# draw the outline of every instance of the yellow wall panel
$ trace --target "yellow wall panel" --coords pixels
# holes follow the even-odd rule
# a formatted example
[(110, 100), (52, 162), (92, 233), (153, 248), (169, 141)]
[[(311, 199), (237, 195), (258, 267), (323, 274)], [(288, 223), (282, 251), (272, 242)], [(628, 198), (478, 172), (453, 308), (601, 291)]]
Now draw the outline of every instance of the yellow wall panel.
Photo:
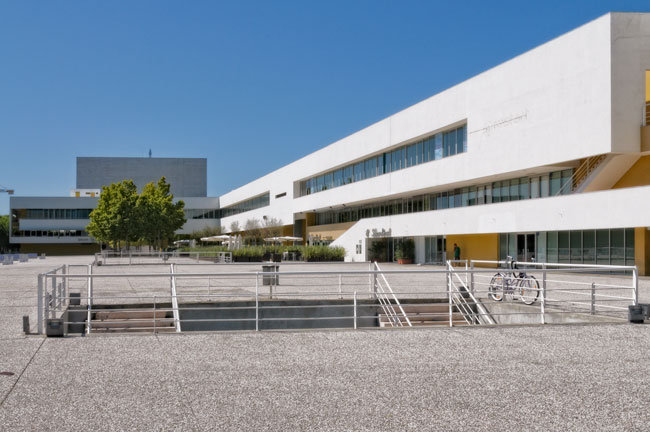
[(345, 232), (352, 226), (357, 222), (348, 222), (346, 223), (328, 224), (324, 225), (312, 226), (307, 227), (307, 235), (319, 235), (322, 240), (335, 240), (339, 237)]
[(613, 187), (613, 189), (641, 186), (650, 185), (650, 156), (643, 156), (633, 165)]
[(446, 240), (447, 254), (448, 259), (453, 259), (454, 256), (453, 251), (455, 242), (461, 249), (461, 259), (478, 260), (485, 260), (498, 261), (498, 244), (499, 234), (493, 234), (452, 235), (448, 235)]

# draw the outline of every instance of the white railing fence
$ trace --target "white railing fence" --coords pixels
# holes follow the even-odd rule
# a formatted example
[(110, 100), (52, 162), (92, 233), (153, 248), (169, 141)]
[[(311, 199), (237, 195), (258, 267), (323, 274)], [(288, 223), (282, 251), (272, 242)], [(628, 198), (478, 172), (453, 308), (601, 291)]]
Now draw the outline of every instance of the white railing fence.
[[(371, 276), (373, 283), (375, 295), (380, 304), (392, 327), (403, 327), (405, 322), (409, 328), (412, 326), (411, 322), (404, 310), (398, 299), (395, 295), (391, 287), (380, 268), (377, 262), (371, 264), (371, 270), (381, 273), (373, 273)], [(398, 311), (394, 310), (397, 305)]]
[[(449, 326), (457, 326), (460, 313), (462, 324), (481, 325), (512, 323), (525, 317), (528, 323), (558, 322), (558, 315), (577, 320), (592, 316), (624, 320), (629, 305), (638, 303), (638, 272), (636, 267), (612, 266), (566, 265), (524, 262), (526, 277), (537, 280), (535, 301), (530, 306), (521, 302), (515, 290), (507, 291), (501, 282), (502, 298), (496, 301), (493, 280), (497, 274), (505, 274), (504, 269), (480, 267), (502, 265), (501, 261), (472, 261), (455, 267), (450, 261), (445, 268), (411, 267), (405, 270), (386, 270), (369, 263), (337, 263), (343, 267), (331, 271), (325, 265), (301, 264), (317, 270), (300, 271), (300, 263), (289, 266), (290, 271), (261, 272), (258, 264), (224, 266), (168, 264), (158, 266), (130, 267), (131, 273), (115, 273), (92, 266), (62, 266), (38, 276), (37, 303), (38, 333), (44, 333), (44, 320), (63, 317), (73, 301), (86, 313), (86, 332), (93, 332), (93, 317), (100, 311), (107, 316), (128, 310), (147, 310), (153, 312), (153, 330), (160, 330), (169, 320), (173, 331), (185, 331), (198, 323), (248, 323), (251, 329), (260, 329), (274, 322), (330, 320), (346, 326), (352, 323), (355, 327), (377, 327), (380, 312), (388, 315), (393, 326), (412, 326), (406, 305), (448, 305), (448, 312), (430, 312), (429, 316), (443, 319), (448, 314)], [(297, 316), (297, 309), (314, 309), (313, 316)], [(208, 316), (202, 319), (201, 312), (220, 310), (220, 317)], [(229, 314), (237, 309), (250, 315), (229, 318)], [(602, 272), (626, 272), (613, 275)]]
[(162, 252), (143, 252), (121, 251), (103, 251), (94, 255), (94, 265), (130, 265), (157, 264), (170, 262), (181, 263), (186, 263), (190, 261), (198, 263), (202, 262), (227, 264), (232, 263), (232, 252), (223, 252), (219, 251), (207, 252), (184, 252), (180, 251)]

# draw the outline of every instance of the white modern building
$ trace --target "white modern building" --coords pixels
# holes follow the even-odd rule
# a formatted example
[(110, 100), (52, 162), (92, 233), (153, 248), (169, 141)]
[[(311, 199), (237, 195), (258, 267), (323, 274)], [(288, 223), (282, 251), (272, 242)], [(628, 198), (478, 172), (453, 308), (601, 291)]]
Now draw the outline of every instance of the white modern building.
[(650, 72), (650, 13), (610, 13), (408, 108), (218, 198), (222, 207), (242, 207), (247, 210), (233, 214), (222, 212), (221, 225), (232, 229), (245, 226), (247, 220), (279, 219), (296, 235), (318, 242), (346, 247), (348, 261), (364, 260), (379, 249), (391, 260), (395, 245), (409, 237), (415, 241), (417, 263), (438, 261), (458, 243), (462, 258), (494, 259), (508, 255), (551, 262), (637, 264), (642, 274), (650, 273), (650, 126)]

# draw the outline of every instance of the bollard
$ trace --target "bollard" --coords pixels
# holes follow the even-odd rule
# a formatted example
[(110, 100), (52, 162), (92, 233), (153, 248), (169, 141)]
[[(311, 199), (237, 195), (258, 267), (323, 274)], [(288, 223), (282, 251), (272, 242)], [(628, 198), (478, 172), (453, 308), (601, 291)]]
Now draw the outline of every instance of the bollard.
[(23, 333), (27, 335), (30, 334), (29, 316), (28, 315), (24, 315), (23, 318)]
[(643, 323), (645, 319), (644, 309), (642, 305), (628, 305), (628, 318), (630, 323)]

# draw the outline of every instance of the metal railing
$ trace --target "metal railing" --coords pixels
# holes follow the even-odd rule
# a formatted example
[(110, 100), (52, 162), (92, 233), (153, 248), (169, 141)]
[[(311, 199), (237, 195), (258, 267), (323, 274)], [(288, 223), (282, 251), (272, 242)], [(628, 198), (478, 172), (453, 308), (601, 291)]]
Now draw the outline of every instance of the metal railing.
[[(385, 277), (383, 273), (379, 273), (379, 278), (377, 272), (372, 275), (375, 291), (375, 296), (380, 303), (384, 312), (392, 327), (403, 327), (405, 322), (410, 328), (412, 325), (408, 317)], [(377, 262), (373, 262), (371, 269), (381, 272), (381, 270)], [(393, 302), (399, 308), (399, 314), (395, 309)]]
[(452, 265), (451, 260), (447, 264), (449, 272), (450, 312), (450, 325), (453, 325), (453, 317), (452, 304), (461, 313), (465, 321), (470, 325), (492, 325), (497, 324), (487, 311), (482, 303), (478, 301), (468, 286), (467, 279), (467, 265), (465, 269), (465, 280), (461, 279), (458, 273)]
[(563, 195), (576, 190), (587, 178), (602, 162), (606, 157), (606, 155), (597, 155), (599, 156), (590, 157), (583, 161), (573, 173), (569, 180), (563, 185), (560, 188), (555, 194), (555, 196)]
[(175, 331), (177, 332), (181, 332), (181, 325), (179, 313), (179, 309), (177, 293), (176, 286), (176, 278), (174, 274), (174, 266), (173, 262), (170, 266), (170, 281), (171, 299)]
[(180, 263), (190, 260), (198, 263), (202, 261), (213, 263), (232, 263), (232, 252), (210, 251), (212, 252), (184, 252), (180, 251), (164, 252), (143, 252), (121, 251), (103, 251), (94, 255), (94, 265), (131, 265), (154, 264), (166, 263), (172, 261)]
[[(44, 320), (52, 318), (67, 318), (66, 311), (82, 310), (85, 315), (85, 332), (95, 332), (95, 316), (100, 312), (108, 317), (116, 313), (135, 310), (152, 312), (153, 316), (139, 319), (151, 323), (152, 331), (189, 331), (199, 323), (248, 323), (250, 330), (258, 330), (282, 322), (331, 320), (331, 325), (361, 327), (378, 327), (378, 315), (387, 311), (397, 326), (405, 322), (412, 325), (406, 305), (434, 306), (439, 309), (419, 314), (438, 324), (448, 318), (447, 326), (460, 324), (454, 319), (462, 312), (461, 323), (475, 325), (516, 323), (525, 319), (526, 323), (558, 322), (559, 316), (575, 320), (591, 318), (625, 320), (628, 305), (638, 303), (638, 272), (636, 267), (527, 263), (527, 273), (540, 281), (539, 296), (534, 305), (527, 305), (507, 296), (499, 303), (490, 297), (490, 282), (498, 268), (478, 268), (479, 265), (498, 267), (503, 261), (474, 261), (467, 266), (432, 269), (421, 267), (404, 270), (382, 270), (377, 264), (369, 268), (367, 263), (337, 263), (342, 269), (330, 270), (324, 265), (317, 271), (282, 271), (268, 273), (257, 271), (232, 271), (242, 267), (235, 264), (229, 266), (163, 265), (159, 268), (148, 265), (142, 273), (106, 273), (107, 269), (90, 266), (62, 266), (38, 276), (37, 302), (38, 332), (44, 333)], [(271, 297), (271, 289), (260, 282), (268, 275), (279, 278)], [(248, 316), (230, 317), (224, 311), (250, 311)], [(297, 309), (311, 310), (316, 313), (296, 317)], [(617, 271), (630, 273), (613, 276), (592, 273)], [(198, 316), (208, 310), (221, 312), (202, 318)], [(78, 299), (80, 306), (69, 309), (71, 299)], [(294, 269), (315, 264), (292, 263)], [(444, 305), (448, 307), (447, 312), (438, 311)], [(72, 326), (80, 322), (65, 321)]]

